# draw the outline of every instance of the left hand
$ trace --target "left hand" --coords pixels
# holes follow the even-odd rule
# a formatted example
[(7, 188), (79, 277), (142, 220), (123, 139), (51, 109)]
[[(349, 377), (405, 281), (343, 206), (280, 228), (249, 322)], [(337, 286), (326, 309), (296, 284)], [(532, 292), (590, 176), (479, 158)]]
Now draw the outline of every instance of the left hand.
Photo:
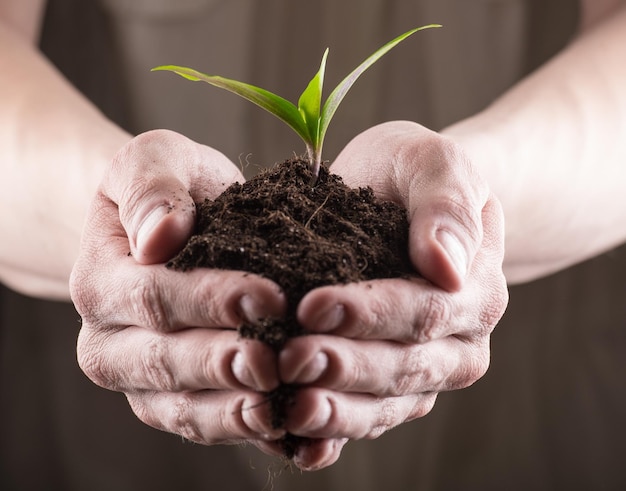
[(319, 334), (291, 339), (279, 356), (279, 373), (283, 382), (303, 384), (290, 411), (286, 429), (293, 434), (312, 438), (314, 443), (300, 449), (295, 457), (296, 464), (305, 470), (326, 467), (338, 459), (343, 446), (348, 439), (375, 438), (395, 426), (425, 415), (431, 410), (439, 392), (467, 387), (480, 378), (488, 369), (490, 334), (503, 313), (508, 299), (506, 284), (502, 269), (504, 250), (503, 216), (499, 203), (460, 149), (447, 139), (415, 123), (393, 122), (374, 127), (359, 135), (345, 148), (331, 168), (350, 186), (371, 186), (378, 196), (401, 203), (407, 210), (410, 221), (410, 257), (422, 277), (411, 279), (389, 279), (320, 288), (309, 293), (299, 305), (298, 319), (308, 332)]
[(282, 315), (285, 308), (284, 294), (276, 284), (265, 278), (243, 272), (205, 268), (183, 273), (166, 268), (164, 264), (185, 245), (195, 226), (195, 202), (205, 197), (214, 198), (233, 182), (243, 182), (243, 177), (236, 167), (222, 154), (172, 131), (154, 130), (135, 137), (121, 149), (106, 170), (89, 212), (78, 257), (71, 276), (72, 299), (83, 321), (76, 346), (78, 363), (88, 377), (102, 387), (124, 393), (137, 417), (146, 424), (202, 444), (248, 442), (270, 453), (277, 453), (271, 443), (284, 433), (271, 427), (268, 406), (262, 393), (278, 386), (276, 353), (260, 341), (242, 340), (236, 330), (241, 321)]

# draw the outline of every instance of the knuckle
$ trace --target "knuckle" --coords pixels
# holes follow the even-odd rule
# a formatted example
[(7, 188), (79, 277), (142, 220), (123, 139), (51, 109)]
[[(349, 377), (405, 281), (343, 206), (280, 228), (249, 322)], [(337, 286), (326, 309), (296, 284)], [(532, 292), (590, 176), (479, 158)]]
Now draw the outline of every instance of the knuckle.
[(148, 380), (149, 384), (162, 390), (167, 391), (174, 391), (178, 389), (178, 385), (169, 359), (169, 344), (165, 336), (159, 336), (151, 339), (148, 344), (145, 356), (141, 357), (142, 368)]
[(502, 276), (502, 281), (496, 281), (491, 283), (491, 287), (484, 293), (477, 304), (477, 312), (475, 312), (475, 316), (478, 328), (471, 332), (467, 332), (466, 336), (470, 341), (479, 342), (484, 338), (490, 336), (497, 324), (504, 314), (508, 304), (509, 296), (505, 281)]
[(405, 397), (387, 398), (381, 401), (377, 416), (371, 428), (364, 438), (371, 439), (377, 438), (387, 431), (404, 422), (407, 422), (425, 416), (431, 411), (434, 406), (437, 396), (437, 392), (423, 392), (411, 397)]
[(486, 332), (487, 335), (492, 332), (498, 322), (504, 314), (508, 301), (508, 295), (492, 294), (489, 299), (485, 304), (479, 316), (479, 322)]
[(103, 355), (102, 343), (94, 335), (83, 328), (80, 332), (77, 343), (77, 361), (80, 368), (91, 381), (100, 386), (112, 390), (119, 390), (120, 383), (114, 372), (106, 361), (106, 359)]
[(493, 318), (490, 319), (493, 324), (497, 323), (504, 314), (506, 310), (509, 300), (509, 292), (504, 274), (500, 270), (499, 281), (496, 283), (496, 287), (491, 299), (490, 305), (492, 306), (492, 312)]
[(369, 439), (374, 439), (379, 437), (384, 433), (398, 424), (398, 404), (396, 398), (385, 398), (380, 404), (378, 413), (371, 428), (364, 438)]
[(490, 352), (487, 344), (486, 346), (478, 349), (472, 349), (469, 355), (462, 365), (456, 377), (452, 382), (450, 389), (453, 390), (469, 387), (485, 375), (490, 365)]
[(89, 325), (95, 322), (99, 318), (98, 313), (101, 304), (98, 300), (98, 295), (94, 283), (94, 277), (89, 269), (81, 263), (77, 263), (71, 273), (69, 282), (70, 296), (76, 310), (81, 317), (83, 324)]
[(210, 443), (205, 440), (199, 427), (194, 417), (195, 412), (194, 409), (195, 405), (193, 395), (186, 393), (179, 393), (171, 411), (169, 425), (172, 431), (186, 439), (195, 443)]
[(435, 404), (437, 396), (437, 392), (426, 392), (418, 395), (416, 401), (408, 415), (406, 419), (407, 422), (416, 419), (421, 418), (429, 414), (432, 410)]
[(480, 356), (472, 358), (472, 362), (468, 366), (465, 379), (466, 381), (465, 387), (469, 386), (473, 384), (485, 375), (489, 367), (490, 363), (490, 358), (488, 354), (486, 355)]
[(128, 300), (135, 317), (141, 325), (141, 327), (147, 327), (157, 331), (167, 331), (170, 325), (169, 313), (159, 291), (159, 283), (156, 281), (155, 274), (148, 269), (144, 269), (141, 275), (137, 275), (128, 289)]
[(396, 383), (393, 386), (393, 395), (405, 395), (413, 393), (417, 390), (433, 386), (435, 376), (431, 357), (427, 350), (419, 349), (412, 349), (402, 354), (400, 366), (401, 372), (396, 379)]
[(174, 399), (169, 395), (157, 392), (127, 393), (128, 402), (135, 415), (144, 423), (154, 428), (179, 435), (186, 439), (195, 443), (206, 443), (195, 420), (195, 399), (192, 393), (186, 393), (176, 394)]
[(139, 166), (141, 162), (140, 155), (150, 154), (156, 157), (167, 151), (171, 132), (167, 130), (158, 129), (138, 134), (119, 150), (114, 156), (111, 163), (111, 169), (113, 174), (122, 174), (130, 168)]
[(419, 343), (426, 343), (440, 337), (450, 322), (452, 314), (452, 308), (449, 297), (438, 292), (433, 292), (426, 299), (424, 308), (412, 332), (412, 338), (408, 341)]

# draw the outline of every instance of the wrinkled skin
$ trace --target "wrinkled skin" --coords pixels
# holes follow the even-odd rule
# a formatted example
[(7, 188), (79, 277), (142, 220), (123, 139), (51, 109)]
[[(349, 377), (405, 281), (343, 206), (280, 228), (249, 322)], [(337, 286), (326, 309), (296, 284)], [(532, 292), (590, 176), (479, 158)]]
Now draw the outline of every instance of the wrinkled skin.
[[(278, 355), (259, 342), (239, 339), (235, 330), (241, 320), (282, 314), (286, 300), (277, 285), (258, 276), (231, 271), (199, 270), (183, 273), (167, 270), (162, 264), (181, 248), (191, 232), (194, 220), (193, 199), (216, 196), (232, 182), (243, 179), (236, 167), (216, 151), (168, 131), (155, 131), (138, 136), (119, 152), (103, 180), (91, 210), (71, 282), (72, 298), (83, 320), (77, 348), (80, 366), (97, 385), (125, 393), (135, 414), (147, 424), (203, 444), (249, 441), (270, 455), (281, 454), (276, 440), (286, 432), (313, 438), (313, 445), (302, 447), (293, 459), (301, 469), (318, 469), (334, 464), (347, 440), (375, 437), (396, 426), (429, 413), (439, 392), (467, 387), (484, 375), (489, 363), (489, 337), (508, 302), (503, 270), (503, 221), (500, 205), (459, 149), (437, 134), (413, 123), (395, 122), (375, 127), (358, 136), (346, 147), (331, 168), (351, 186), (371, 186), (377, 194), (405, 205), (410, 217), (410, 255), (424, 279), (394, 279), (320, 288), (309, 293), (300, 303), (297, 315), (305, 328), (321, 335), (291, 339)], [(302, 384), (284, 429), (272, 430), (262, 394), (282, 382)]]

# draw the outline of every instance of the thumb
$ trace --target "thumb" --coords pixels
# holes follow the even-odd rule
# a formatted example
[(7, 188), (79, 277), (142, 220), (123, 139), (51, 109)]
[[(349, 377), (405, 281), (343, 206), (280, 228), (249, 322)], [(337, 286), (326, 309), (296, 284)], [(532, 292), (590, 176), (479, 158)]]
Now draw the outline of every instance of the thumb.
[(482, 240), (481, 210), (473, 203), (460, 204), (449, 198), (440, 197), (425, 203), (421, 198), (414, 209), (411, 218), (409, 241), (409, 253), (412, 261), (422, 276), (437, 285), (449, 291), (457, 291), (462, 287)]
[(195, 221), (195, 203), (180, 181), (174, 178), (162, 178), (151, 183), (147, 192), (133, 197), (120, 203), (120, 217), (128, 236), (131, 252), (136, 261), (142, 264), (151, 264), (165, 262), (170, 259), (182, 248), (192, 233)]
[(413, 264), (424, 277), (436, 285), (449, 291), (455, 291), (461, 288), (476, 253), (482, 242), (482, 211), (489, 197), (488, 185), (477, 173), (460, 147), (450, 140), (416, 123), (401, 121), (382, 124), (365, 131), (350, 142), (338, 157), (331, 169), (342, 176), (347, 184), (354, 186), (371, 186), (379, 197), (399, 202), (405, 206), (410, 221), (409, 252)]
[(449, 291), (456, 291), (461, 288), (472, 266), (472, 262), (483, 242), (483, 211), (491, 195), (488, 187), (459, 149), (448, 144), (426, 156), (423, 162), (424, 166), (436, 170), (411, 180), (407, 190), (410, 225), (409, 242), (409, 253), (412, 261), (422, 275), (430, 281)]
[(234, 165), (219, 152), (194, 142), (174, 132), (163, 130), (156, 130), (137, 136), (123, 148), (114, 159), (110, 171), (103, 181), (103, 191), (118, 207), (120, 222), (127, 236), (131, 252), (136, 261), (142, 264), (151, 264), (164, 262), (172, 258), (184, 245), (192, 233), (195, 222), (195, 200), (215, 196), (231, 183), (241, 179), (241, 175)]

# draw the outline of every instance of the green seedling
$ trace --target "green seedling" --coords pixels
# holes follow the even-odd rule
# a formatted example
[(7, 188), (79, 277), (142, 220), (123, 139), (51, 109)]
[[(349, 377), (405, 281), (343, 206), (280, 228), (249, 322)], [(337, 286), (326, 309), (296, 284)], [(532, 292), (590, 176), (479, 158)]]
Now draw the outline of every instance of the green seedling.
[(226, 78), (202, 73), (190, 68), (172, 65), (166, 65), (153, 68), (152, 71), (171, 71), (191, 81), (203, 81), (232, 92), (256, 104), (282, 120), (298, 134), (305, 143), (312, 172), (317, 177), (322, 160), (322, 149), (325, 136), (330, 122), (343, 98), (362, 73), (366, 70), (385, 54), (402, 41), (418, 31), (442, 26), (436, 24), (430, 24), (410, 30), (384, 45), (366, 59), (344, 79), (331, 93), (322, 106), (322, 92), (328, 49), (324, 52), (320, 67), (299, 98), (297, 106), (285, 99), (264, 89), (249, 84)]

